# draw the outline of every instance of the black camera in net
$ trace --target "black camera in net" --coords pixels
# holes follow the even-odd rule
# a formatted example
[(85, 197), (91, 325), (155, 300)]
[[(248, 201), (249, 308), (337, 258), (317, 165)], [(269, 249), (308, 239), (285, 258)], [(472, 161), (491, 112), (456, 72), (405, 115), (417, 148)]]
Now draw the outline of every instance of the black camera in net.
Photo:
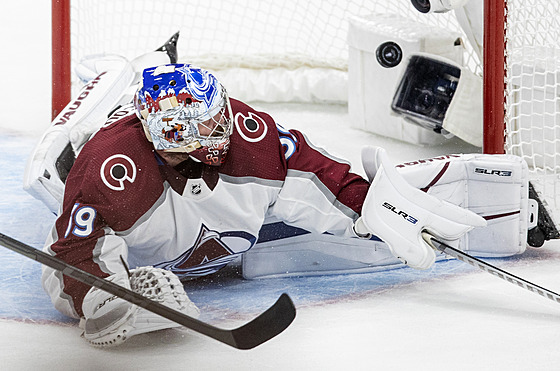
[(404, 115), (414, 122), (422, 126), (433, 130), (439, 133), (443, 132), (443, 120), (457, 88), (461, 72), (460, 68), (437, 59), (434, 59), (419, 55), (412, 55), (410, 59), (393, 99), (392, 106), (393, 110)]

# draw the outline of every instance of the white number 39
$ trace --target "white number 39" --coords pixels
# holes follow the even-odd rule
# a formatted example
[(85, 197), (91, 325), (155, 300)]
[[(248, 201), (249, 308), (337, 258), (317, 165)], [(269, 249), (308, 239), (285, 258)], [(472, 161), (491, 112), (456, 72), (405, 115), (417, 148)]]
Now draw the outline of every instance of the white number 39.
[(70, 232), (78, 237), (87, 237), (92, 233), (95, 219), (97, 213), (94, 208), (89, 206), (85, 206), (79, 207), (80, 203), (76, 203), (73, 208), (67, 229), (65, 235), (66, 238)]

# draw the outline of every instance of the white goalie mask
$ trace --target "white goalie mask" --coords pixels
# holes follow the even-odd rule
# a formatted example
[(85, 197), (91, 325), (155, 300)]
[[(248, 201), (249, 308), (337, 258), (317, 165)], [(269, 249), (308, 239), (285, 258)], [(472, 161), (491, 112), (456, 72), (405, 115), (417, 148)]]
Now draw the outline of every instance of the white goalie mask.
[(143, 73), (142, 86), (135, 95), (135, 103), (138, 116), (144, 125), (147, 137), (153, 144), (156, 150), (162, 150), (166, 152), (183, 152), (206, 164), (218, 166), (224, 162), (229, 145), (229, 138), (233, 129), (231, 108), (226, 90), (210, 72), (187, 64), (172, 64), (145, 69)]

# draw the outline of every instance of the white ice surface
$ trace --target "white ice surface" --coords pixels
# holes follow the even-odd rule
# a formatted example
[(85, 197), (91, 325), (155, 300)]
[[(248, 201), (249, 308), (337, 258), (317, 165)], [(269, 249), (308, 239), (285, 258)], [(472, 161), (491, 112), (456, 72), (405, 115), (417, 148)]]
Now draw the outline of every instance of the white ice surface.
[[(457, 262), (437, 263), (434, 269), (421, 273), (406, 269), (360, 277), (349, 276), (307, 279), (274, 280), (223, 285), (224, 294), (236, 309), (229, 311), (219, 306), (212, 322), (230, 328), (248, 321), (252, 315), (272, 303), (275, 296), (286, 288), (294, 296), (298, 312), (295, 322), (281, 335), (256, 349), (240, 351), (185, 330), (173, 330), (138, 336), (116, 349), (100, 350), (85, 344), (74, 321), (66, 323), (43, 307), (45, 297), (40, 290), (37, 264), (4, 249), (0, 251), (0, 345), (0, 368), (7, 370), (148, 370), (152, 369), (303, 370), (560, 370), (560, 354), (557, 343), (560, 333), (560, 305)], [(41, 0), (4, 1), (0, 15), (0, 33), (2, 52), (0, 79), (2, 85), (0, 130), (2, 175), (0, 183), (0, 231), (39, 247), (54, 218), (41, 205), (17, 189), (26, 155), (50, 121), (50, 1)], [(283, 125), (304, 130), (314, 143), (358, 165), (360, 146), (367, 144), (383, 145), (395, 161), (411, 160), (445, 153), (477, 150), (456, 141), (437, 148), (419, 148), (350, 129), (344, 106), (317, 107), (257, 105), (267, 110)], [(544, 249), (529, 251), (520, 258), (491, 262), (552, 290), (560, 290), (560, 247), (547, 245)], [(209, 290), (199, 287), (194, 298), (203, 309), (213, 309), (204, 303), (206, 293), (209, 301), (219, 297), (221, 284), (209, 284)], [(328, 288), (341, 289), (339, 295), (328, 292)], [(243, 311), (253, 305), (255, 310)]]

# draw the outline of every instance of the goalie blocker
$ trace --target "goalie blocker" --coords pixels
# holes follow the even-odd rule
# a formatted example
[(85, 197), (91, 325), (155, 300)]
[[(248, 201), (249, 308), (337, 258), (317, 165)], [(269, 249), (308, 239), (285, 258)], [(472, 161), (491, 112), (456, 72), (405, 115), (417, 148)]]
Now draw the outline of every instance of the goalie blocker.
[(362, 216), (356, 224), (356, 232), (377, 231), (388, 244), (395, 255), (415, 268), (429, 268), (436, 257), (430, 245), (422, 241), (421, 232), (425, 231), (456, 245), (463, 250), (479, 256), (496, 257), (518, 254), (525, 250), (528, 229), (536, 226), (536, 201), (528, 199), (527, 165), (520, 157), (505, 155), (501, 156), (472, 154), (466, 155), (451, 155), (424, 161), (420, 161), (399, 165), (400, 173), (393, 168), (383, 150), (367, 147), (363, 152), (364, 167), (373, 181), (362, 211)]

